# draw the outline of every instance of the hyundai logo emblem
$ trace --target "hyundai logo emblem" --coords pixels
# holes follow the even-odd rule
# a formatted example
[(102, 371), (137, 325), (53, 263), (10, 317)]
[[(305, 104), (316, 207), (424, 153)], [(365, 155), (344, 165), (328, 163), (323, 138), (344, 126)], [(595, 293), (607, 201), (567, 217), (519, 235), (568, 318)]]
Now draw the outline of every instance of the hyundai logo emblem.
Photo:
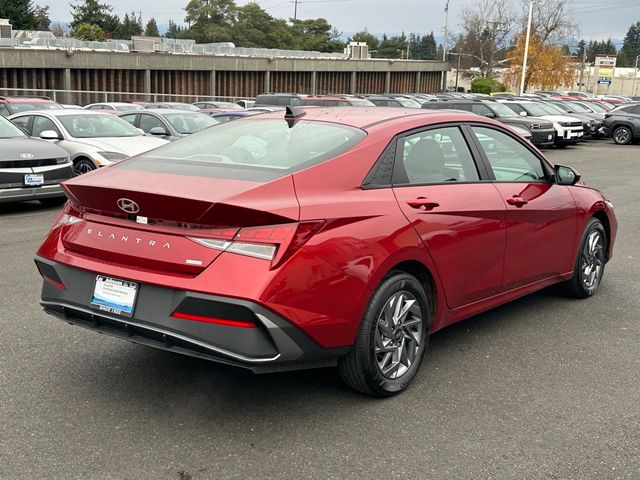
[(19, 158), (24, 159), (30, 159), (34, 157), (34, 155), (30, 153), (21, 153), (20, 155), (19, 153)]
[(139, 209), (139, 205), (135, 201), (125, 198), (121, 198), (117, 200), (117, 206), (123, 211), (130, 214), (134, 214), (138, 213)]

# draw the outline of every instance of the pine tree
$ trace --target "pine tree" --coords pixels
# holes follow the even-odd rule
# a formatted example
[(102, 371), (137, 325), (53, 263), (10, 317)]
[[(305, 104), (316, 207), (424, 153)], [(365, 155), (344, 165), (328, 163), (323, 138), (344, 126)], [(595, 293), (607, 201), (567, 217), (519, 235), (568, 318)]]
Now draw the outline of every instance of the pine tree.
[(48, 7), (41, 7), (35, 6), (31, 0), (0, 0), (0, 18), (5, 18), (9, 19), (12, 25), (14, 30), (34, 30), (41, 29), (45, 30), (49, 28), (50, 22), (48, 14)]
[(144, 34), (145, 36), (154, 37), (159, 37), (160, 35), (157, 24), (155, 18), (151, 17), (147, 23), (145, 29)]

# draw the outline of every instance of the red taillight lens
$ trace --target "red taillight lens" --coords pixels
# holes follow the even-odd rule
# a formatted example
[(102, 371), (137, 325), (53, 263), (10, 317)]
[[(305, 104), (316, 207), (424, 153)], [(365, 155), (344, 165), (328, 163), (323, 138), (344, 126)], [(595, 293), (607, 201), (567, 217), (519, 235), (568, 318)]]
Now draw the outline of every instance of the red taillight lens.
[(312, 221), (297, 223), (268, 226), (242, 228), (231, 238), (211, 233), (211, 238), (196, 237), (189, 237), (194, 241), (210, 248), (272, 261), (272, 268), (276, 267), (300, 248), (316, 233), (324, 226), (325, 221)]

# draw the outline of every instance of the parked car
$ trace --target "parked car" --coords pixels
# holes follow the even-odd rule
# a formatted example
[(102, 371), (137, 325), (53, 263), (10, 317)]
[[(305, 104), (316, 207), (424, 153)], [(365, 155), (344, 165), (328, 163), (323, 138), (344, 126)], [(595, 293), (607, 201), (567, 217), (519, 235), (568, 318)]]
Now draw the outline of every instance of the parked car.
[(4, 117), (0, 116), (0, 203), (30, 200), (38, 200), (45, 205), (59, 205), (67, 200), (59, 183), (73, 177), (73, 171), (72, 164), (66, 151), (43, 140), (31, 139), (17, 126)]
[(254, 106), (255, 102), (254, 100), (250, 100), (242, 99), (235, 102), (243, 108), (246, 109), (250, 108)]
[(616, 144), (626, 145), (640, 140), (640, 104), (635, 104), (625, 105), (615, 109), (605, 114), (604, 125), (607, 135), (613, 138)]
[(262, 113), (258, 111), (248, 111), (239, 111), (217, 112), (213, 112), (208, 114), (219, 123), (224, 123), (229, 121), (236, 120)]
[(338, 96), (329, 95), (325, 96), (309, 96), (302, 99), (299, 106), (312, 106), (335, 107), (375, 107), (375, 104), (366, 99), (353, 96)]
[(0, 96), (0, 115), (7, 117), (13, 114), (26, 111), (55, 109), (63, 109), (61, 105), (47, 97), (14, 96)]
[(211, 109), (234, 110), (243, 110), (243, 107), (236, 103), (230, 102), (205, 101), (201, 102), (196, 102), (192, 104), (200, 109)]
[(196, 106), (191, 104), (180, 102), (155, 102), (153, 103), (149, 103), (143, 106), (146, 109), (176, 109), (193, 111), (197, 111), (200, 109)]
[(602, 123), (605, 115), (592, 113), (587, 109), (576, 104), (572, 101), (560, 100), (556, 101), (552, 100), (543, 102), (547, 106), (552, 107), (559, 115), (569, 115), (573, 117), (578, 118), (583, 121), (583, 139), (598, 138), (604, 134)]
[(142, 153), (167, 143), (166, 140), (147, 136), (123, 120), (112, 114), (83, 110), (73, 110), (61, 109), (54, 110), (19, 113), (11, 116), (10, 120), (34, 137), (54, 142), (68, 153), (73, 164), (75, 174), (79, 175), (134, 155)]
[(415, 108), (421, 108), (422, 103), (419, 102), (413, 99), (400, 96), (369, 95), (366, 95), (365, 98), (376, 106), (383, 107)]
[(548, 120), (552, 122), (556, 133), (554, 143), (557, 147), (562, 147), (575, 144), (579, 142), (583, 135), (584, 128), (582, 120), (574, 117), (559, 114), (547, 108), (540, 102), (523, 101), (515, 100), (497, 100), (524, 117), (531, 116)]
[(497, 121), (466, 113), (395, 110), (386, 108), (293, 108), (215, 126), (216, 134), (204, 131), (91, 174), (73, 179), (65, 184), (71, 199), (37, 252), (36, 263), (43, 278), (41, 302), (46, 312), (68, 323), (145, 345), (262, 372), (337, 365), (344, 379), (353, 389), (384, 397), (400, 392), (410, 384), (422, 362), (430, 334), (460, 320), (559, 282), (573, 297), (591, 297), (599, 287), (616, 238), (617, 222), (611, 203), (602, 193), (581, 183), (579, 174), (569, 167), (552, 164), (528, 142)]
[(443, 99), (438, 101), (431, 101), (427, 102), (422, 105), (422, 109), (452, 109), (466, 111), (489, 118), (494, 118), (502, 123), (512, 126), (518, 126), (527, 129), (530, 133), (532, 143), (540, 148), (551, 147), (554, 143), (556, 133), (552, 122), (546, 119), (534, 117), (525, 117), (521, 116), (506, 106), (496, 101), (457, 99)]
[(173, 109), (142, 109), (141, 111), (120, 113), (119, 117), (148, 134), (171, 141), (178, 139), (217, 124), (221, 122), (204, 113)]
[(275, 107), (298, 106), (307, 95), (291, 93), (264, 93), (257, 96), (253, 107)]
[(84, 109), (91, 110), (113, 111), (118, 112), (137, 110), (143, 109), (143, 106), (134, 103), (122, 102), (104, 102), (102, 103), (96, 103), (90, 104), (85, 106)]

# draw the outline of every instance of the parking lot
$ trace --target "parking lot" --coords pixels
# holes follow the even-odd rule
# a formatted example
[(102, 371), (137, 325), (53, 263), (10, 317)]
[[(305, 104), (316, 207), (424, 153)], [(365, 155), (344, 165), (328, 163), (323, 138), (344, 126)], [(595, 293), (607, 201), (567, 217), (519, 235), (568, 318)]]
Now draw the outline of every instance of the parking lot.
[(452, 326), (433, 336), (427, 358), (409, 391), (385, 401), (359, 395), (345, 387), (333, 369), (255, 376), (248, 372), (127, 343), (65, 324), (42, 313), (38, 303), (41, 280), (31, 258), (59, 210), (34, 203), (0, 205), (0, 250), (2, 306), (0, 313), (0, 479), (89, 478), (93, 479), (354, 478), (514, 479), (640, 479), (640, 325), (640, 209), (640, 146), (615, 146), (609, 139), (546, 152), (553, 161), (577, 168), (586, 183), (602, 189), (613, 202), (621, 225), (614, 258), (606, 270), (604, 283), (595, 298), (577, 302), (547, 290)]

